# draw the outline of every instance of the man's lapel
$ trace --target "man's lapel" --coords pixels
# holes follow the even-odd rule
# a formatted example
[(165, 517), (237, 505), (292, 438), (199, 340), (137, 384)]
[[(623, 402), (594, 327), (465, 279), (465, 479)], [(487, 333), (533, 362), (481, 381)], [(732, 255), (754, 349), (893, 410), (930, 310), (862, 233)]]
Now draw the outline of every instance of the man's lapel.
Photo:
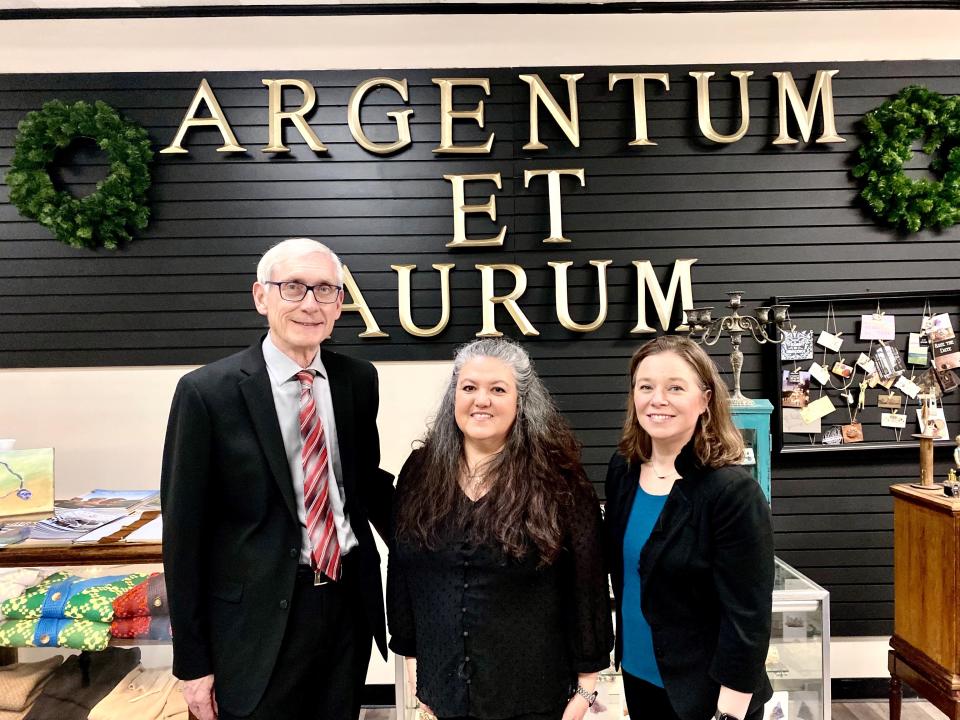
[(242, 360), (241, 369), (246, 376), (238, 384), (245, 401), (259, 442), (267, 459), (269, 466), (286, 505), (295, 523), (299, 523), (291, 477), (281, 434), (267, 368), (263, 358), (261, 344), (257, 343), (248, 350)]

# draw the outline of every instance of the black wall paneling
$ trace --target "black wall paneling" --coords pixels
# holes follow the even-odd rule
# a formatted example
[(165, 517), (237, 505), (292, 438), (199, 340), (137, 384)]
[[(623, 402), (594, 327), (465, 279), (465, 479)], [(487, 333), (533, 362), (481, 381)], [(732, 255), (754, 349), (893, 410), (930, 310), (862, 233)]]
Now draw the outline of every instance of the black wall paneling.
[[(213, 129), (192, 130), (184, 141), (190, 155), (158, 155), (153, 166), (152, 221), (138, 239), (117, 252), (70, 249), (10, 206), (8, 188), (0, 183), (0, 368), (208, 363), (256, 340), (265, 326), (252, 307), (250, 288), (258, 255), (284, 236), (309, 235), (327, 243), (344, 257), (387, 339), (359, 339), (363, 324), (356, 313), (344, 313), (332, 340), (342, 351), (373, 360), (447, 359), (456, 345), (474, 337), (481, 328), (479, 263), (515, 262), (527, 272), (528, 288), (518, 303), (541, 335), (522, 339), (583, 442), (587, 470), (599, 487), (622, 423), (628, 358), (644, 337), (629, 333), (638, 320), (635, 260), (649, 260), (664, 285), (677, 258), (699, 258), (692, 270), (694, 303), (722, 308), (727, 290), (742, 289), (747, 310), (776, 297), (956, 287), (960, 274), (956, 229), (905, 236), (877, 225), (862, 207), (851, 172), (861, 116), (913, 82), (946, 94), (960, 94), (960, 66), (955, 61), (752, 65), (209, 73), (0, 75), (0, 175), (8, 171), (19, 120), (48, 100), (103, 100), (147, 129), (157, 150), (169, 144), (202, 78), (206, 76), (246, 154), (217, 153), (222, 137)], [(774, 457), (773, 506), (778, 553), (834, 592), (833, 629), (835, 635), (886, 634), (890, 629), (891, 546), (889, 484), (916, 476), (916, 451), (895, 450), (878, 457), (869, 455)], [(358, 82), (377, 76), (408, 79), (413, 145), (388, 157), (373, 156), (354, 142), (347, 125), (347, 101)], [(810, 143), (772, 145), (778, 129), (775, 71), (790, 70), (806, 99), (816, 70), (837, 68), (833, 86), (837, 130), (848, 142), (818, 145), (819, 119)], [(314, 154), (294, 130), (286, 128), (287, 155), (260, 152), (267, 143), (267, 94), (263, 77), (309, 80), (317, 89), (317, 107), (307, 118), (330, 152)], [(540, 133), (549, 150), (528, 152), (528, 88), (517, 75), (538, 72), (565, 109), (568, 97), (560, 72), (584, 72), (578, 86), (582, 146), (574, 149), (541, 106)], [(456, 90), (456, 107), (468, 110), (484, 99), (487, 125), (456, 121), (456, 142), (466, 144), (497, 134), (491, 155), (439, 155), (439, 91), (433, 77), (489, 77), (491, 95), (473, 87)], [(488, 183), (467, 184), (469, 204), (496, 197), (497, 221), (470, 216), (467, 234), (482, 237), (509, 227), (503, 248), (452, 250), (451, 186), (442, 175), (501, 172), (503, 189)], [(438, 274), (429, 265), (452, 261), (450, 326), (435, 339), (414, 339), (399, 324), (395, 263), (414, 263), (414, 321), (429, 326), (439, 318)], [(711, 113), (717, 132), (730, 133), (740, 124), (738, 93), (729, 71), (750, 69), (750, 130), (740, 142), (722, 146), (703, 139), (698, 128), (693, 70), (713, 70)], [(608, 258), (608, 319), (597, 332), (582, 334), (565, 331), (555, 317), (552, 261), (573, 261), (569, 275), (571, 314), (580, 323), (597, 315), (596, 272), (587, 262)], [(669, 72), (670, 90), (646, 83), (649, 135), (658, 145), (635, 148), (632, 94), (625, 81), (608, 91), (608, 72)], [(545, 245), (550, 223), (545, 179), (523, 186), (524, 169), (584, 168), (586, 187), (569, 178), (562, 180), (564, 245)], [(56, 171), (72, 193), (88, 193), (107, 171), (102, 154), (83, 146)], [(365, 130), (376, 141), (396, 138), (387, 111), (405, 109), (395, 91), (381, 88), (367, 97), (362, 114)], [(766, 350), (747, 341), (742, 381), (747, 396), (765, 396)], [(512, 319), (499, 307), (496, 326), (507, 335), (520, 337)], [(723, 339), (710, 353), (727, 369), (729, 343)], [(927, 161), (919, 154), (908, 165), (919, 176)], [(287, 91), (286, 106), (300, 106), (300, 92)], [(512, 278), (498, 276), (498, 291), (512, 289)], [(658, 324), (652, 303), (647, 301), (647, 322)]]

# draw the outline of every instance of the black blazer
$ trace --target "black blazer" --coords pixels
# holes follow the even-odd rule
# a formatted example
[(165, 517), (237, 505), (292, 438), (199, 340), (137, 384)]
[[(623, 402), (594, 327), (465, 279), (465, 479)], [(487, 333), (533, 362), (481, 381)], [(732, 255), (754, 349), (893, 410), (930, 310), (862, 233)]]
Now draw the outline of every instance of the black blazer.
[[(163, 553), (173, 632), (173, 671), (178, 678), (191, 679), (214, 673), (218, 704), (232, 715), (246, 715), (254, 709), (267, 686), (284, 634), (302, 544), (293, 488), (260, 341), (248, 349), (187, 374), (179, 382), (172, 404), (162, 462)], [(322, 349), (321, 359), (329, 377), (342, 468), (346, 510), (359, 543), (349, 554), (360, 567), (362, 600), (367, 620), (382, 654), (386, 652), (380, 562), (368, 520), (386, 538), (392, 499), (392, 476), (379, 469), (378, 377), (372, 364)]]
[[(684, 720), (702, 720), (714, 714), (720, 685), (752, 694), (750, 712), (769, 700), (773, 692), (764, 667), (770, 639), (774, 569), (772, 533), (769, 507), (758, 484), (742, 467), (732, 466), (711, 470), (699, 465), (690, 442), (677, 458), (676, 469), (682, 476), (675, 484), (641, 554), (638, 570), (641, 576), (641, 611), (651, 627), (655, 656), (668, 697), (676, 713)], [(617, 627), (622, 627), (623, 539), (639, 482), (640, 467), (616, 452), (609, 463), (606, 481), (605, 542), (616, 601)], [(617, 632), (614, 659), (618, 665), (622, 656), (622, 636)]]

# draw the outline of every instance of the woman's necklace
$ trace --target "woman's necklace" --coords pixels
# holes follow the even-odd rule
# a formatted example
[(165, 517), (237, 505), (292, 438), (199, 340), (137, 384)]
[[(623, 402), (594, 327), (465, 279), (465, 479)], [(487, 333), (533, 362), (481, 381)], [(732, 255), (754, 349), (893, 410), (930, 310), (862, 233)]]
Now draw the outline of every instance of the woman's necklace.
[(675, 479), (680, 477), (675, 468), (671, 466), (666, 470), (661, 471), (657, 468), (655, 463), (651, 460), (650, 460), (645, 463), (650, 469), (657, 480)]

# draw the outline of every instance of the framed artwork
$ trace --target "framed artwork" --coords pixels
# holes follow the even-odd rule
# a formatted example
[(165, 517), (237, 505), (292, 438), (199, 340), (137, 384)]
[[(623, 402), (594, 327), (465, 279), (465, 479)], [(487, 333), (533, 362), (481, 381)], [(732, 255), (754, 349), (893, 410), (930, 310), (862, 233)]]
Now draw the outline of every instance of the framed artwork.
[(960, 289), (933, 289), (885, 293), (779, 296), (772, 298), (771, 304), (788, 304), (790, 317), (798, 332), (811, 333), (815, 341), (812, 359), (801, 360), (798, 353), (785, 353), (777, 346), (765, 346), (764, 367), (766, 395), (774, 401), (771, 426), (776, 452), (857, 451), (917, 446), (916, 397), (922, 387), (935, 386), (948, 438), (960, 433), (960, 388), (956, 387), (959, 370), (951, 366), (960, 355), (955, 348), (960, 331)]
[(40, 519), (52, 516), (54, 507), (54, 448), (49, 448), (37, 449), (13, 450), (0, 451), (0, 520), (7, 519), (25, 520), (30, 519)]

